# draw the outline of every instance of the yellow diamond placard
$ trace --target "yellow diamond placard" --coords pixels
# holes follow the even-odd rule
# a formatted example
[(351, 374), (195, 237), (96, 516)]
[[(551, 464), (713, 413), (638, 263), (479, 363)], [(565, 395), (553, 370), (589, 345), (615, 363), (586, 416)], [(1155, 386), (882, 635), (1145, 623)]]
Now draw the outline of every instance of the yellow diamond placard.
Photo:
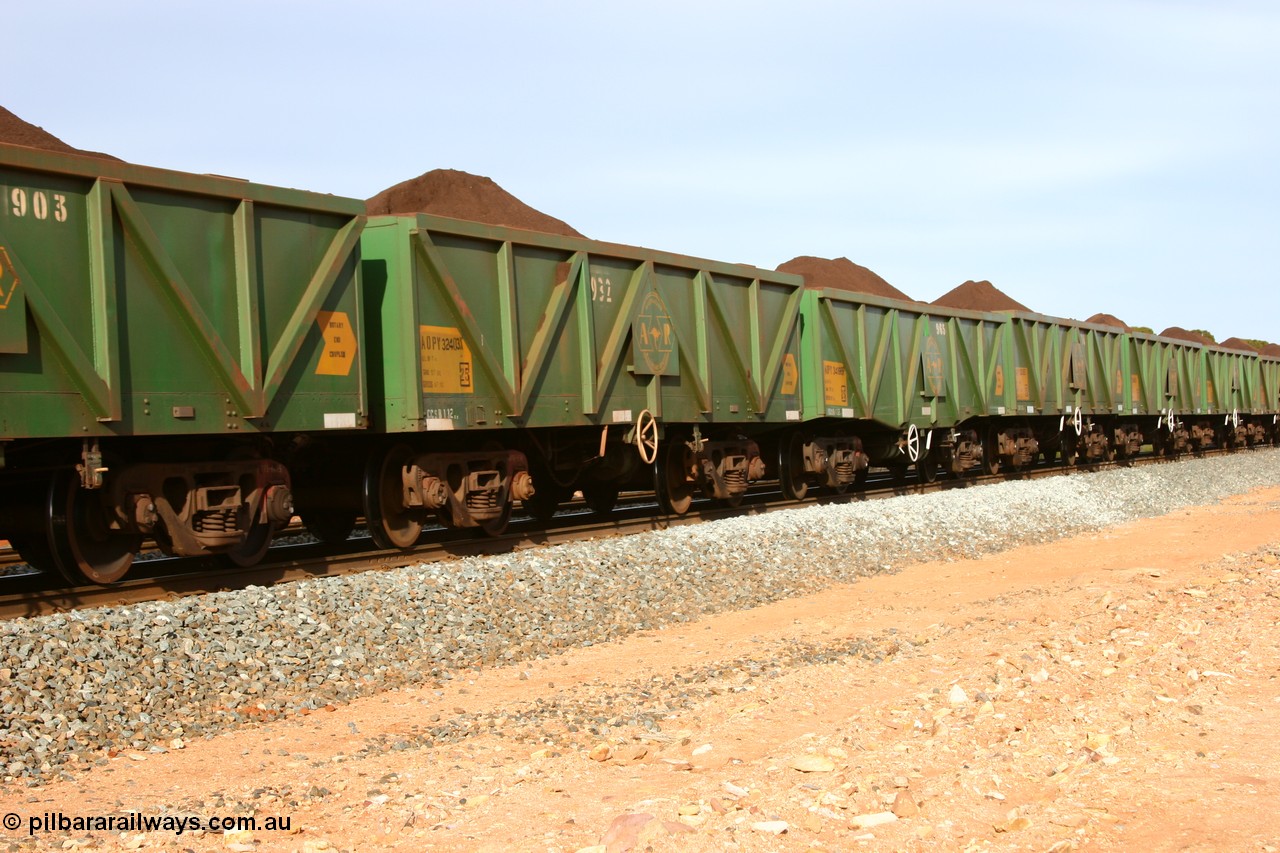
[(782, 369), (783, 377), (782, 381), (781, 394), (786, 395), (794, 395), (797, 389), (799, 374), (795, 356), (791, 353), (787, 353), (784, 358)]
[(7, 309), (14, 293), (17, 289), (20, 282), (5, 248), (0, 245), (0, 310)]
[(347, 314), (339, 311), (318, 311), (317, 320), (323, 339), (323, 345), (321, 355), (315, 371), (315, 375), (342, 376), (349, 376), (357, 353), (357, 337)]

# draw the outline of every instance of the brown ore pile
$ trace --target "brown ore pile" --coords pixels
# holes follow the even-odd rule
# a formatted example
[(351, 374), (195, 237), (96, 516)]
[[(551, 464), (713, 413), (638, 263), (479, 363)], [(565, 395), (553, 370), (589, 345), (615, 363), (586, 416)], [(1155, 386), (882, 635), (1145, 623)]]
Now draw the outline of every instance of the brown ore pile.
[(1130, 326), (1123, 321), (1113, 315), (1105, 313), (1097, 313), (1088, 318), (1085, 322), (1092, 324), (1103, 325), (1121, 329), (1126, 331), (1130, 331)]
[(1268, 343), (1259, 350), (1261, 354), (1274, 357), (1280, 357), (1280, 344)]
[(911, 301), (910, 297), (893, 286), (875, 272), (844, 257), (829, 259), (812, 256), (798, 256), (778, 266), (777, 271), (803, 276), (807, 286), (819, 288), (826, 287), (851, 291), (905, 301)]
[(1259, 352), (1258, 347), (1238, 337), (1232, 337), (1218, 343), (1218, 346), (1229, 349), (1241, 350), (1248, 352)]
[(449, 169), (437, 169), (393, 186), (367, 200), (367, 210), (370, 215), (401, 213), (423, 213), (565, 236), (580, 237), (584, 236), (564, 222), (541, 212), (520, 201), (489, 178)]
[(1204, 337), (1196, 333), (1180, 327), (1169, 327), (1160, 333), (1161, 336), (1195, 343), (1204, 345), (1208, 345), (1212, 343)]
[(979, 311), (1012, 311), (1031, 312), (1029, 308), (1013, 299), (992, 285), (990, 281), (985, 280), (977, 281), (969, 280), (930, 303), (936, 306)]
[(24, 146), (68, 153), (86, 155), (110, 159), (119, 159), (110, 155), (75, 148), (38, 126), (29, 123), (20, 118), (4, 107), (0, 106), (0, 143)]

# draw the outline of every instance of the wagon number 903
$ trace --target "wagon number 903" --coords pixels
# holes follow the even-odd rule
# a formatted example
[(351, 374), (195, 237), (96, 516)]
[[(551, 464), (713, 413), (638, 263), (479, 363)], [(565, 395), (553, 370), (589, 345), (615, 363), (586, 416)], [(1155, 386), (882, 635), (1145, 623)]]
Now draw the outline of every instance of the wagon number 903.
[(22, 188), (11, 188), (9, 195), (12, 215), (21, 218), (31, 215), (38, 220), (47, 220), (52, 215), (53, 220), (60, 223), (67, 220), (68, 214), (65, 195), (59, 193), (49, 194), (40, 190), (29, 192)]

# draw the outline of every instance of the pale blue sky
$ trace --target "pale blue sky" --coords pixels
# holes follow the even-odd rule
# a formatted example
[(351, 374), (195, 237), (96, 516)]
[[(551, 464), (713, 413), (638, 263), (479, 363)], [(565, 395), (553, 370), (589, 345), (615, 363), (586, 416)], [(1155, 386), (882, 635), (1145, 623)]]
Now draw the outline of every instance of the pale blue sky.
[(9, 7), (0, 30), (1, 105), (69, 142), (141, 163), (361, 197), (436, 167), (490, 176), (514, 195), (595, 238), (772, 268), (796, 255), (844, 256), (868, 266), (916, 299), (931, 300), (968, 278), (985, 278), (1038, 312), (1080, 318), (1105, 310), (1135, 325), (1204, 327), (1218, 335), (1280, 340), (1280, 8), (1268, 0), (1015, 2), (1011, 0), (860, 2), (324, 2), (46, 2)]

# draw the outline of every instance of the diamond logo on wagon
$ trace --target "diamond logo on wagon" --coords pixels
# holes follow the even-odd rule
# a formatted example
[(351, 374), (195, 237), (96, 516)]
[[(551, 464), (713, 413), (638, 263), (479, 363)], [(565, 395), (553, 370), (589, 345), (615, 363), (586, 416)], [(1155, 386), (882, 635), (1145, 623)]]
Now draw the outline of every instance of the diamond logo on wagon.
[(679, 374), (673, 363), (678, 347), (674, 325), (667, 308), (660, 295), (654, 290), (647, 294), (633, 323), (633, 342), (635, 353), (640, 357), (636, 359), (635, 372), (641, 374), (666, 376)]
[(7, 309), (14, 293), (17, 289), (20, 283), (6, 250), (3, 246), (0, 246), (0, 310)]
[(945, 366), (944, 359), (936, 338), (931, 336), (925, 339), (921, 354), (925, 396), (940, 397), (944, 395), (945, 387)]

